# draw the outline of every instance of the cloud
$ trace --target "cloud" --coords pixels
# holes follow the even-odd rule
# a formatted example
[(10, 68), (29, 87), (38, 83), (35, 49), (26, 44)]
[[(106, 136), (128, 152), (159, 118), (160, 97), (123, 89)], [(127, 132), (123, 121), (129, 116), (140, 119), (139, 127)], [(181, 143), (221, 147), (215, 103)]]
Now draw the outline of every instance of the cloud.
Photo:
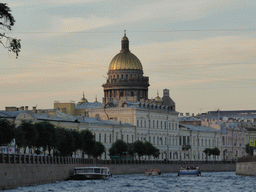
[(54, 31), (59, 32), (72, 32), (87, 31), (93, 29), (99, 28), (113, 24), (114, 22), (113, 20), (106, 18), (102, 18), (92, 17), (88, 19), (81, 18), (77, 17), (72, 17), (74, 18), (56, 18), (54, 19), (57, 25)]

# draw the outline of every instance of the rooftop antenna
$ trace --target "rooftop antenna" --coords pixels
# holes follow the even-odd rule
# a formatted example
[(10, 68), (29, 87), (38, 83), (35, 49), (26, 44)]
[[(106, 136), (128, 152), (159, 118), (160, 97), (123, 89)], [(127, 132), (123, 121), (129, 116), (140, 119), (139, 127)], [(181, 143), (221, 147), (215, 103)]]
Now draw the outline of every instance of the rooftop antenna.
[(124, 36), (126, 36), (126, 30), (124, 30)]

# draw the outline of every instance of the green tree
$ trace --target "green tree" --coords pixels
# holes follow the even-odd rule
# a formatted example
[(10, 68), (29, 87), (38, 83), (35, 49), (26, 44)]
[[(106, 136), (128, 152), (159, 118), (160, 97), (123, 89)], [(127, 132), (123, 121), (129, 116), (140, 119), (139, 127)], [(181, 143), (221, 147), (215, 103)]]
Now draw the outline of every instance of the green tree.
[[(15, 130), (15, 139), (16, 145), (17, 145), (19, 149), (18, 148), (18, 152), (20, 148), (24, 148), (26, 151), (27, 142), (26, 144), (25, 134), (23, 130), (22, 131), (22, 127), (17, 127)], [(24, 154), (26, 152), (25, 150)]]
[[(28, 147), (30, 149), (31, 149), (36, 146), (36, 142), (38, 135), (36, 130), (34, 126), (31, 121), (22, 121), (22, 123), (18, 126), (18, 130), (22, 130), (23, 134), (24, 134), (25, 144), (23, 147), (25, 148)], [(33, 152), (32, 151), (32, 150), (29, 151)]]
[[(15, 20), (11, 13), (11, 10), (6, 3), (0, 3), (0, 27), (2, 27), (2, 29), (6, 29), (11, 30), (11, 29), (15, 22)], [(13, 38), (6, 35), (4, 34), (6, 33), (0, 33), (0, 43), (10, 52), (12, 52), (16, 54), (16, 56), (17, 58), (20, 51), (21, 48), (20, 39)]]
[(109, 150), (109, 154), (110, 156), (119, 155), (120, 158), (120, 160), (123, 155), (124, 153), (125, 155), (128, 150), (128, 146), (127, 143), (126, 143), (122, 140), (118, 139), (120, 140), (118, 140), (112, 144), (110, 149)]
[(253, 156), (254, 147), (249, 145), (249, 144), (250, 143), (246, 144), (245, 149), (246, 149), (246, 153), (252, 156)]
[(61, 156), (72, 156), (72, 154), (75, 150), (75, 140), (73, 135), (73, 131), (70, 130), (65, 128), (60, 127), (56, 129), (57, 131), (59, 140), (57, 148), (60, 153)]
[(206, 157), (206, 162), (208, 160), (208, 156), (212, 155), (212, 149), (208, 148), (205, 148), (203, 152), (205, 153)]
[(84, 145), (83, 143), (83, 151), (89, 156), (93, 155), (94, 154), (94, 150), (96, 146), (95, 147), (96, 143), (94, 139), (94, 136), (91, 131), (87, 130), (83, 130), (79, 133), (82, 135)]
[(219, 156), (220, 154), (220, 150), (216, 147), (212, 149), (211, 150), (211, 154), (215, 156), (215, 160), (216, 160), (216, 156)]
[(47, 121), (42, 121), (44, 122), (38, 122), (34, 125), (36, 130), (38, 134), (38, 137), (36, 141), (36, 147), (40, 148), (41, 146), (43, 149), (45, 155), (45, 151), (48, 150), (50, 154), (51, 149), (53, 149), (57, 147), (59, 140), (57, 133), (57, 130), (56, 130), (54, 125)]
[(105, 151), (105, 146), (100, 142), (96, 142), (96, 143), (95, 147), (97, 148), (95, 148), (93, 156), (96, 157), (101, 156)]
[(160, 150), (157, 148), (155, 148), (153, 152), (153, 156), (154, 158), (158, 158), (160, 154)]
[(153, 144), (147, 141), (144, 143), (144, 144), (146, 148), (145, 153), (146, 156), (147, 154), (148, 158), (152, 155), (154, 155), (154, 153), (155, 153), (157, 148), (153, 146)]
[(7, 145), (11, 143), (15, 136), (15, 127), (13, 123), (12, 123), (6, 119), (0, 119), (0, 146), (3, 145)]
[(138, 140), (134, 142), (133, 145), (134, 152), (137, 153), (138, 157), (139, 155), (139, 161), (141, 157), (141, 156), (146, 155), (146, 151), (147, 149), (145, 145), (142, 141)]
[(74, 139), (74, 147), (75, 151), (74, 151), (76, 154), (77, 150), (82, 150), (84, 147), (83, 135), (78, 131), (74, 129), (70, 131), (72, 132)]

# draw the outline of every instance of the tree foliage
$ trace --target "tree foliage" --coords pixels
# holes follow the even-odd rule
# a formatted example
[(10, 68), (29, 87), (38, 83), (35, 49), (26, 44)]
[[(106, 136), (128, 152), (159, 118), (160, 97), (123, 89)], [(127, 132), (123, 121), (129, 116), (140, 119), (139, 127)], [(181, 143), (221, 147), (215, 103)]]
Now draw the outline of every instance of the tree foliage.
[[(5, 29), (11, 30), (11, 29), (15, 22), (15, 20), (11, 13), (11, 10), (6, 3), (0, 3), (0, 27), (1, 25), (3, 29), (7, 28)], [(6, 33), (0, 33), (0, 43), (10, 52), (12, 52), (16, 54), (16, 58), (17, 58), (21, 48), (20, 39), (13, 38), (6, 35), (4, 34)]]
[(7, 145), (11, 143), (15, 136), (15, 127), (13, 123), (12, 123), (6, 119), (0, 119), (0, 146), (3, 145)]
[(94, 139), (94, 135), (88, 130), (82, 130), (80, 133), (82, 136), (84, 144), (83, 147), (83, 151), (89, 156), (93, 155), (94, 154), (94, 150), (96, 147), (96, 143)]
[(254, 148), (253, 146), (250, 146), (249, 142), (247, 145), (246, 143), (245, 149), (247, 154), (251, 155), (252, 156), (253, 156)]
[(119, 155), (120, 158), (128, 151), (128, 147), (127, 143), (126, 143), (122, 140), (118, 139), (120, 140), (118, 140), (112, 144), (110, 149), (109, 150), (109, 154), (110, 156)]
[(220, 154), (220, 150), (216, 147), (214, 148), (205, 148), (203, 152), (206, 154), (206, 161), (208, 158), (208, 156), (215, 155), (215, 156), (219, 156)]
[(141, 156), (146, 155), (146, 150), (147, 150), (146, 146), (142, 141), (138, 140), (134, 142), (133, 145), (134, 152), (137, 153), (138, 157), (139, 155), (139, 160)]
[(101, 156), (105, 151), (105, 146), (100, 142), (95, 142), (96, 145), (94, 146), (96, 147), (94, 151), (93, 156), (96, 157)]
[(42, 147), (44, 152), (47, 150), (49, 151), (52, 149), (57, 147), (58, 141), (57, 130), (56, 130), (54, 125), (47, 121), (42, 121), (44, 122), (38, 122), (34, 124), (35, 128), (38, 134), (38, 137), (36, 141), (36, 147), (40, 148), (41, 147)]
[[(36, 142), (38, 135), (36, 130), (34, 126), (31, 121), (22, 121), (20, 125), (18, 126), (17, 130), (21, 132), (20, 133), (24, 134), (25, 135), (21, 136), (21, 138), (20, 140), (22, 141), (23, 145), (24, 148), (28, 147), (30, 149), (36, 146)], [(17, 138), (16, 136), (16, 141), (17, 139), (19, 140), (18, 136)], [(23, 140), (24, 138), (24, 141), (21, 140)]]
[(75, 140), (73, 135), (73, 131), (69, 130), (68, 129), (59, 127), (58, 129), (57, 127), (57, 132), (59, 139), (59, 141), (56, 148), (57, 148), (60, 153), (61, 156), (70, 156), (73, 154), (71, 153), (75, 151)]

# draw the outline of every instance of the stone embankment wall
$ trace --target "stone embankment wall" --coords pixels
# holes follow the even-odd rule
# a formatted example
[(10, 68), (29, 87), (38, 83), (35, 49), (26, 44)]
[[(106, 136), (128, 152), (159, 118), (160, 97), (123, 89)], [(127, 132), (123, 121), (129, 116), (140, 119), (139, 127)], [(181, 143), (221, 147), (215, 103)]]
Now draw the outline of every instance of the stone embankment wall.
[(244, 156), (246, 157), (242, 157), (238, 158), (236, 166), (236, 174), (239, 175), (256, 176), (256, 156)]
[(245, 162), (241, 163), (237, 163), (236, 166), (236, 174), (239, 175), (255, 176), (256, 176), (256, 162)]
[[(113, 175), (128, 174), (140, 174), (144, 173), (145, 169), (149, 169), (154, 168), (159, 169), (162, 173), (177, 172), (183, 164), (110, 164), (106, 165), (100, 164), (22, 164), (4, 163), (0, 163), (0, 189), (4, 189), (13, 188), (21, 186), (36, 185), (45, 183), (49, 183), (63, 180), (67, 179), (69, 176), (73, 174), (74, 167), (95, 166), (93, 165), (101, 166), (105, 166), (109, 167), (111, 172)], [(191, 163), (188, 165), (198, 165), (202, 172), (225, 171), (235, 171), (236, 166), (235, 163), (227, 164), (217, 163), (219, 164), (195, 164)]]

